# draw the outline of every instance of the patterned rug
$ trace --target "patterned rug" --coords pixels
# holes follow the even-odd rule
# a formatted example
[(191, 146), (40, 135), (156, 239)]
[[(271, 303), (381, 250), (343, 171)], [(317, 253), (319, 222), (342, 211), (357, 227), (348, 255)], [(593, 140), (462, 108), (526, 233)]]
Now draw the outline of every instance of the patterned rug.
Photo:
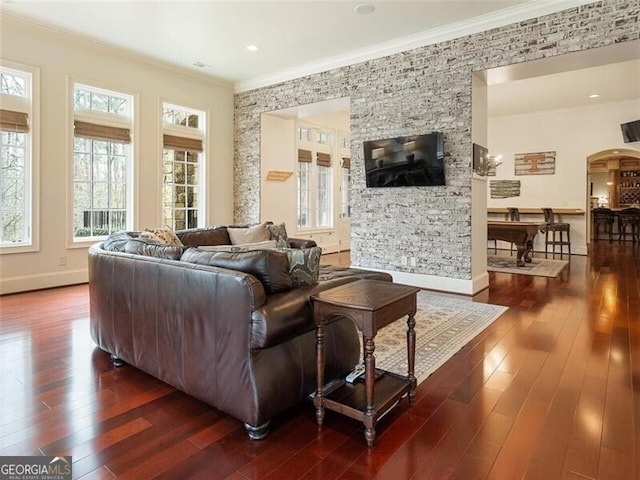
[[(508, 307), (477, 303), (470, 300), (453, 298), (445, 295), (422, 291), (418, 293), (418, 311), (416, 315), (416, 343), (415, 374), (419, 383), (423, 381), (477, 335), (506, 311)], [(406, 334), (407, 328), (406, 321), (399, 320), (378, 331), (375, 340), (376, 367), (403, 375), (407, 374)]]
[(517, 274), (550, 277), (557, 277), (569, 263), (568, 261), (560, 260), (545, 259), (533, 257), (531, 263), (525, 263), (525, 267), (516, 267), (516, 256), (500, 256), (488, 255), (487, 266), (487, 270), (496, 272)]

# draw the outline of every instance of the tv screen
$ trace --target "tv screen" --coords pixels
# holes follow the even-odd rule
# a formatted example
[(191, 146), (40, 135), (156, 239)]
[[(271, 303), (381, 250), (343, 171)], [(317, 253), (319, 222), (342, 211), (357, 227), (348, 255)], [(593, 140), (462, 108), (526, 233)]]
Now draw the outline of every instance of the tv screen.
[(621, 128), (624, 142), (629, 143), (640, 141), (640, 120), (630, 122), (621, 124)]
[(399, 137), (364, 142), (364, 152), (366, 183), (367, 187), (439, 186), (445, 184), (444, 150), (443, 135), (441, 131), (428, 134)]

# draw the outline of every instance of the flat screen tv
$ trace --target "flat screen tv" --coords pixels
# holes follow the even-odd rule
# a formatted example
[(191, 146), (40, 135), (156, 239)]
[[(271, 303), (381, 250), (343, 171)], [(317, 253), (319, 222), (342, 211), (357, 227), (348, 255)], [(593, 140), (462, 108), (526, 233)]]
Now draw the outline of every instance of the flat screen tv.
[(366, 181), (367, 187), (396, 187), (419, 186), (436, 186), (445, 185), (445, 168), (443, 132), (433, 132), (426, 134), (391, 138), (364, 142), (364, 154)]
[(630, 143), (640, 141), (640, 120), (630, 122), (621, 124), (621, 128), (623, 137), (623, 141), (626, 143)]

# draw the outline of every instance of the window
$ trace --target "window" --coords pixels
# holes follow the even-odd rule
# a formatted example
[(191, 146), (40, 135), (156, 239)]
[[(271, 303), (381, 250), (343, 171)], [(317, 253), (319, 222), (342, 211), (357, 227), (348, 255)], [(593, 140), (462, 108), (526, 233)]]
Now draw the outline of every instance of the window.
[(37, 70), (26, 67), (11, 68), (4, 62), (0, 69), (0, 153), (0, 245), (4, 252), (15, 251), (15, 247), (26, 247), (34, 245), (34, 214), (32, 210), (34, 191), (32, 187), (34, 183), (34, 150), (33, 139), (38, 136), (34, 132), (34, 107), (37, 84), (34, 80)]
[(326, 143), (333, 141), (333, 132), (302, 126), (297, 126), (298, 150), (297, 183), (297, 206), (298, 228), (333, 228), (333, 208), (334, 202), (333, 198), (334, 186), (332, 163), (332, 145)]
[(84, 241), (102, 237), (114, 232), (131, 228), (132, 221), (131, 176), (132, 167), (131, 128), (133, 116), (133, 98), (129, 95), (80, 84), (74, 84), (74, 138), (73, 161), (73, 233), (74, 241)]
[(299, 228), (307, 228), (311, 226), (311, 209), (310, 205), (311, 185), (311, 170), (312, 152), (309, 150), (298, 149), (298, 159), (297, 198), (298, 202), (297, 215)]
[(333, 204), (333, 175), (331, 165), (331, 155), (326, 153), (318, 152), (316, 161), (317, 169), (317, 188), (316, 211), (316, 227), (333, 227), (333, 222), (332, 208)]
[(350, 179), (351, 177), (350, 158), (346, 157), (343, 157), (341, 167), (341, 188), (341, 218), (350, 218), (350, 212), (351, 208), (350, 203)]
[(205, 113), (179, 106), (168, 104), (163, 104), (163, 148), (162, 169), (163, 173), (162, 182), (162, 213), (163, 223), (175, 230), (198, 227), (204, 217), (202, 210), (205, 203), (202, 199), (203, 157), (203, 143), (205, 128)]

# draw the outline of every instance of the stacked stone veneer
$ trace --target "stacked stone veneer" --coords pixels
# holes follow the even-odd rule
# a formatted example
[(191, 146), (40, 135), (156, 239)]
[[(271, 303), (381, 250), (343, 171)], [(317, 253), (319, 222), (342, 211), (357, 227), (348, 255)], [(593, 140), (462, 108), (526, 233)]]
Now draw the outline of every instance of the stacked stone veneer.
[[(471, 279), (471, 187), (472, 167), (471, 114), (472, 72), (639, 39), (640, 0), (620, 0), (599, 2), (468, 36), (238, 94), (235, 99), (235, 218), (238, 223), (259, 221), (260, 207), (260, 113), (288, 107), (344, 97), (351, 98), (351, 137), (352, 179), (351, 259), (353, 264), (373, 268), (467, 280)], [(362, 144), (366, 140), (426, 133), (433, 131), (444, 131), (446, 163), (446, 186), (366, 189)], [(415, 259), (415, 266), (402, 261), (402, 256)]]

